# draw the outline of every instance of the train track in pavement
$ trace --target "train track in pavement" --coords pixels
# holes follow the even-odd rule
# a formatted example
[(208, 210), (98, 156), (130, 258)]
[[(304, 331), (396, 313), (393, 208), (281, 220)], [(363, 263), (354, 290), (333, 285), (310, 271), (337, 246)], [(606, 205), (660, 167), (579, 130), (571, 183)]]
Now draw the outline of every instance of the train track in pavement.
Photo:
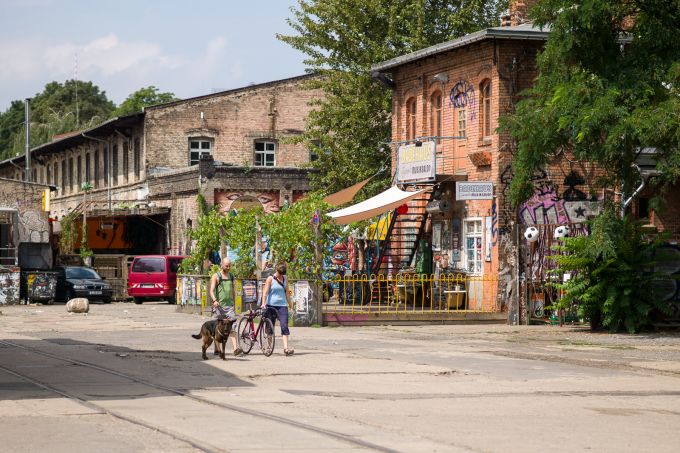
[[(182, 397), (202, 405), (209, 405), (226, 411), (230, 411), (282, 424), (322, 435), (354, 446), (377, 451), (392, 453), (398, 451), (379, 445), (358, 439), (343, 433), (322, 428), (309, 424), (285, 418), (262, 411), (220, 402), (216, 402), (199, 396), (193, 395), (183, 390), (162, 385), (115, 370), (91, 363), (44, 351), (31, 347), (17, 344), (8, 340), (0, 340), (0, 345), (23, 350), (42, 356), (91, 369), (106, 374), (129, 380), (129, 381), (171, 394)], [(30, 376), (0, 365), (0, 370), (31, 383), (37, 386), (83, 405), (89, 408), (114, 417), (120, 420), (160, 432), (204, 452), (220, 451), (220, 448), (202, 441), (168, 429), (162, 426), (155, 425), (110, 409), (44, 382), (38, 380)]]

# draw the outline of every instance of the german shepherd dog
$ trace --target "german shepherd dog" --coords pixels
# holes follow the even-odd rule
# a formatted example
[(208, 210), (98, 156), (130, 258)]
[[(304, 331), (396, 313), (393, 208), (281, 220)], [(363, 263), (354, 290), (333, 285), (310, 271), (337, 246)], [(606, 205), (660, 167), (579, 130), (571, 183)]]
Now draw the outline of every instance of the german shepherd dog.
[(207, 348), (215, 341), (215, 347), (221, 358), (225, 361), (225, 352), (226, 342), (232, 330), (233, 322), (227, 319), (208, 320), (203, 324), (199, 333), (190, 335), (194, 338), (203, 340), (202, 349), (202, 356), (203, 360), (208, 360), (206, 353)]

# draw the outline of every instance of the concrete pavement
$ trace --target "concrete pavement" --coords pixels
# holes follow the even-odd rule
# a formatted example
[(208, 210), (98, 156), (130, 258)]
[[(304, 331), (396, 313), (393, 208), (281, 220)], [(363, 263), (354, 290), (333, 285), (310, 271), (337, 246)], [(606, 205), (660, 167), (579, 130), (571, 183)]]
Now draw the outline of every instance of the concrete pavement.
[(67, 314), (64, 306), (0, 306), (0, 451), (32, 451), (39, 447), (54, 451), (291, 451), (414, 451), (471, 452), (677, 451), (680, 442), (680, 335), (676, 334), (626, 335), (594, 334), (579, 328), (542, 326), (516, 327), (497, 325), (467, 326), (399, 326), (336, 328), (291, 328), (295, 356), (283, 357), (280, 336), (273, 356), (266, 358), (256, 348), (246, 357), (200, 361), (200, 342), (190, 337), (206, 318), (174, 312), (173, 305), (147, 303), (143, 305), (126, 304), (92, 305), (88, 315)]

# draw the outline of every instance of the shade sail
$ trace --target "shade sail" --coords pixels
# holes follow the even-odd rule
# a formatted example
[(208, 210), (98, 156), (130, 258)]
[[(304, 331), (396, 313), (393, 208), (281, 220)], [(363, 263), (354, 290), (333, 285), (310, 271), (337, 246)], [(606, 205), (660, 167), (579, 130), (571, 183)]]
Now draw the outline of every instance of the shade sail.
[(389, 189), (371, 198), (354, 205), (326, 214), (330, 217), (334, 219), (337, 224), (346, 224), (368, 219), (396, 208), (424, 192), (426, 189), (413, 192), (402, 191), (398, 187), (394, 186)]
[(339, 206), (348, 202), (352, 200), (357, 193), (374, 177), (372, 176), (364, 180), (347, 188), (343, 189), (324, 198), (325, 202), (333, 206)]

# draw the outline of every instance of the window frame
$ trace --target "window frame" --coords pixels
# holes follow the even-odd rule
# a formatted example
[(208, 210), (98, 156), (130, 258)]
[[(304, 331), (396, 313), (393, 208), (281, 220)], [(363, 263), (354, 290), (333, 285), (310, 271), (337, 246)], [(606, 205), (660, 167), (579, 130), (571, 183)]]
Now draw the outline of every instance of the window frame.
[[(472, 275), (479, 276), (483, 275), (484, 269), (484, 225), (483, 218), (479, 217), (471, 217), (463, 219), (463, 267)], [(468, 239), (478, 239), (478, 245), (477, 247), (477, 240), (472, 248), (468, 247)], [(470, 268), (469, 252), (473, 251), (473, 269)], [(479, 230), (474, 229), (470, 232), (470, 225), (475, 224), (479, 226)], [(474, 256), (476, 252), (477, 256)]]
[(480, 84), (480, 138), (485, 139), (491, 137), (492, 133), (491, 120), (491, 96), (492, 94), (491, 79), (484, 79)]
[[(202, 155), (207, 154), (213, 155), (214, 141), (212, 138), (206, 137), (190, 137), (188, 140), (188, 166), (194, 166), (199, 164)], [(192, 143), (198, 143), (198, 148), (192, 148)], [(192, 153), (198, 153), (195, 159), (192, 157)], [(204, 148), (202, 144), (207, 144), (210, 146), (208, 148)]]
[[(276, 140), (272, 139), (259, 139), (254, 141), (253, 145), (254, 159), (254, 166), (259, 167), (276, 167), (276, 160), (277, 144)], [(272, 158), (271, 164), (267, 164), (267, 156), (271, 156)], [(262, 155), (263, 157), (260, 164), (258, 164), (258, 155)], [(260, 150), (257, 150), (257, 146), (261, 144), (263, 145), (264, 149)], [(267, 149), (267, 145), (272, 145), (273, 149), (271, 150)]]
[[(442, 110), (443, 104), (442, 91), (436, 90), (430, 97), (430, 135), (437, 137), (442, 137)], [(441, 144), (441, 138), (433, 138), (436, 144)]]
[(141, 173), (141, 142), (139, 137), (136, 137), (133, 142), (133, 167), (135, 178), (139, 181)]
[(407, 99), (406, 104), (406, 140), (409, 141), (416, 139), (416, 124), (417, 110), (416, 97), (414, 96)]
[(460, 138), (467, 138), (467, 108), (459, 108), (456, 113), (457, 113), (456, 127), (457, 129), (457, 136)]

